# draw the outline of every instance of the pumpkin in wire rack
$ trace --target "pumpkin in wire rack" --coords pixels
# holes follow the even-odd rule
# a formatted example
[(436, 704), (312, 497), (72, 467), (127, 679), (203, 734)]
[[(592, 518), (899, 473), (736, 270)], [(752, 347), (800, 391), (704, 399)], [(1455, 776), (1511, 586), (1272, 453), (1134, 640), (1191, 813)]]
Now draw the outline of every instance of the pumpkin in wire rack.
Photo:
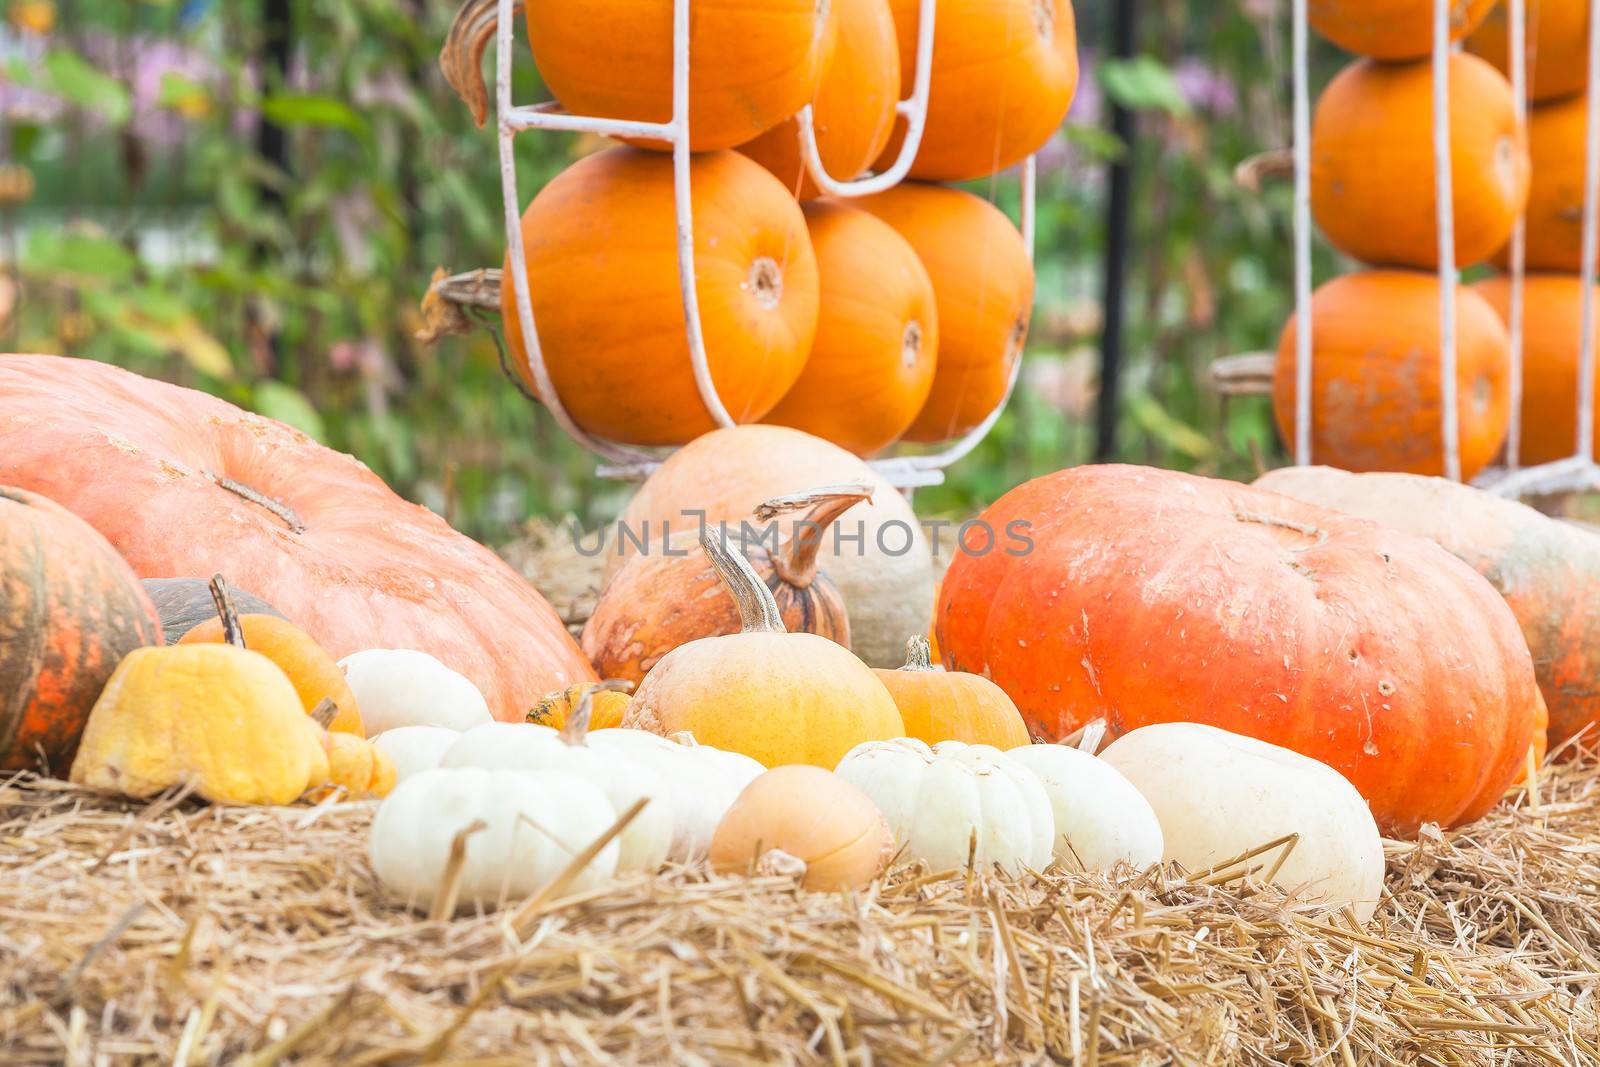
[[(1313, 217), (1328, 240), (1346, 254), (1371, 265), (1437, 269), (1439, 252), (1432, 136), (1432, 75), (1430, 62), (1382, 63), (1363, 59), (1350, 64), (1329, 83), (1316, 104), (1311, 143), (1311, 192)], [(1488, 64), (1472, 55), (1452, 54), (1449, 65), (1453, 227), (1457, 265), (1468, 266), (1486, 259), (1505, 243), (1528, 200), (1530, 163), (1526, 136), (1519, 126), (1509, 82)]]
[[(1588, 109), (1586, 96), (1581, 95), (1539, 105), (1530, 110), (1528, 133), (1532, 170), (1525, 225), (1525, 264), (1531, 270), (1579, 273), (1582, 265), (1582, 216), (1585, 193), (1585, 152)], [(1502, 270), (1509, 269), (1509, 246), (1501, 249), (1494, 260)]]
[[(533, 315), (551, 384), (577, 425), (607, 440), (642, 445), (678, 445), (715, 428), (694, 378), (680, 289), (673, 164), (669, 156), (619, 146), (584, 158), (568, 167), (537, 194), (521, 219)], [(691, 164), (696, 288), (707, 360), (720, 400), (735, 422), (755, 422), (771, 410), (800, 375), (815, 336), (818, 312), (817, 264), (799, 205), (770, 173), (743, 155), (731, 151), (698, 155)], [(539, 390), (527, 362), (508, 258), (501, 293), (502, 316), (515, 370), (529, 390)]]
[(956, 555), (940, 592), (939, 635), (948, 665), (990, 677), (1015, 700), (1032, 732), (1049, 740), (1102, 717), (1115, 735), (1159, 721), (1199, 721), (1297, 751), (1332, 766), (1357, 786), (1385, 833), (1410, 836), (1426, 821), (1448, 826), (1471, 822), (1492, 808), (1525, 762), (1539, 714), (1534, 663), (1515, 616), (1495, 588), (1470, 567), (1427, 539), (1261, 489), (1168, 471), (1112, 465), (1075, 468), (1032, 480), (1004, 495), (981, 516), (994, 529), (1026, 521), (1033, 549), (1025, 554)]
[(939, 351), (938, 311), (932, 282), (916, 251), (893, 228), (871, 214), (843, 202), (824, 199), (807, 204), (804, 209), (819, 267), (820, 301), (816, 340), (800, 377), (763, 421), (801, 429), (867, 457), (894, 443), (913, 425), (932, 391)]
[[(1357, 471), (1387, 470), (1423, 474), (1444, 474), (1438, 277), (1419, 271), (1362, 271), (1336, 278), (1317, 288), (1312, 301), (1312, 456), (1314, 461)], [(1456, 287), (1456, 400), (1461, 476), (1469, 479), (1489, 464), (1504, 442), (1510, 420), (1510, 337), (1492, 307), (1472, 289)], [(1291, 317), (1277, 348), (1272, 395), (1277, 424), (1286, 441), (1295, 441), (1297, 378), (1296, 320)]]
[[(1075, 15), (1071, 0), (940, 0), (937, 9), (928, 110), (923, 138), (910, 173), (915, 178), (939, 181), (961, 181), (993, 175), (1019, 162), (1043, 146), (1062, 124), (1074, 98), (1079, 76)], [(913, 93), (921, 0), (891, 0), (900, 52), (901, 97), (908, 99)], [(877, 165), (884, 170), (897, 158), (906, 131), (903, 117)]]
[[(581, 647), (603, 676), (640, 683), (661, 658), (676, 648), (700, 638), (738, 633), (744, 624), (740, 605), (727, 595), (717, 567), (699, 547), (698, 535), (686, 530), (652, 553), (632, 556), (608, 583), (584, 629)], [(775, 526), (730, 528), (729, 532), (774, 599), (788, 632), (815, 634), (849, 648), (852, 637), (846, 605), (835, 583), (819, 568), (819, 552), (834, 521), (858, 504), (870, 500), (874, 491), (870, 485), (826, 487), (769, 500), (756, 509), (755, 519), (772, 525), (783, 516), (800, 513), (787, 537)]]
[[(1536, 102), (1546, 102), (1581, 92), (1587, 86), (1587, 57), (1589, 0), (1529, 0), (1526, 5), (1527, 19), (1525, 44), (1530, 98)], [(1482, 24), (1465, 42), (1468, 50), (1488, 61), (1509, 77), (1509, 3), (1494, 4)]]
[(34, 769), (41, 763), (58, 775), (69, 769), (91, 710), (119, 662), (133, 650), (161, 643), (161, 626), (154, 608), (131, 568), (93, 527), (49, 498), (0, 483), (0, 771)]
[[(812, 103), (814, 128), (820, 159), (828, 175), (838, 181), (854, 180), (878, 158), (892, 134), (901, 83), (894, 21), (886, 0), (833, 0), (838, 26), (836, 41)], [(789, 118), (739, 147), (740, 151), (768, 168), (798, 199), (807, 200), (822, 195), (806, 169), (801, 150), (798, 118)]]
[[(1424, 0), (1308, 0), (1307, 17), (1311, 27), (1339, 47), (1356, 54), (1387, 61), (1418, 59), (1432, 54), (1434, 21), (1433, 4)], [(1497, 4), (1495, 0), (1454, 0), (1449, 15), (1451, 41), (1457, 41), (1476, 30)]]
[(702, 638), (670, 651), (651, 669), (631, 702), (622, 726), (668, 736), (686, 730), (703, 744), (744, 754), (768, 767), (802, 762), (831, 769), (845, 752), (862, 741), (901, 736), (905, 727), (891, 696), (869, 668), (839, 644), (813, 634), (787, 632), (773, 596), (742, 554), (708, 530), (702, 534), (701, 545), (740, 611), (744, 627), (739, 633)]
[(1021, 360), (1032, 310), (1035, 277), (1027, 246), (1016, 228), (1000, 209), (967, 191), (908, 182), (886, 192), (855, 200), (854, 205), (871, 213), (894, 228), (915, 250), (932, 281), (939, 329), (939, 343), (933, 383), (927, 399), (903, 436), (914, 442), (935, 442), (957, 437), (982, 423), (1004, 399), (1016, 361)]
[(434, 513), (400, 498), (362, 463), (315, 443), (303, 433), (198, 391), (162, 383), (92, 360), (44, 356), (0, 355), (0, 480), (53, 497), (102, 533), (142, 577), (222, 574), (271, 603), (334, 657), (372, 648), (416, 649), (431, 654), (477, 684), (499, 717), (519, 721), (542, 693), (595, 676), (558, 617), (536, 590), (491, 551), (456, 532)]

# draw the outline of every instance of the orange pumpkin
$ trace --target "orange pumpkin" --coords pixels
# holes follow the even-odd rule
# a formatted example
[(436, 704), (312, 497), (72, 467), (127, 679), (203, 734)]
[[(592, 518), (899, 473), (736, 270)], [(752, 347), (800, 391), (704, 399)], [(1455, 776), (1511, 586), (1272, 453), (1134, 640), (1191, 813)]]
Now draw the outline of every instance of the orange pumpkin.
[(933, 384), (927, 400), (904, 436), (911, 441), (934, 442), (959, 436), (982, 422), (1003, 401), (1014, 363), (1022, 356), (1032, 309), (1034, 273), (1026, 245), (1008, 218), (989, 202), (962, 190), (917, 183), (909, 183), (853, 202), (892, 226), (915, 249), (933, 284), (939, 328), (939, 349)]
[[(331, 700), (338, 709), (327, 727), (330, 731), (366, 736), (357, 701), (336, 661), (304, 631), (279, 617), (265, 614), (242, 614), (239, 620), (246, 647), (267, 657), (287, 675), (308, 714), (313, 712), (324, 699)], [(189, 630), (177, 643), (222, 643), (226, 641), (222, 619), (214, 617)]]
[[(1526, 0), (1526, 48), (1530, 98), (1536, 101), (1546, 101), (1578, 93), (1587, 86), (1588, 0)], [(1466, 47), (1509, 76), (1509, 42), (1508, 1), (1503, 4), (1496, 4), (1482, 24), (1467, 40)]]
[(714, 870), (727, 873), (783, 871), (787, 863), (800, 875), (804, 888), (817, 891), (865, 888), (884, 871), (896, 852), (895, 838), (885, 818), (867, 793), (827, 769), (800, 764), (775, 767), (751, 782), (736, 798), (716, 828), (707, 857)]
[(917, 635), (907, 641), (907, 662), (897, 670), (874, 669), (894, 699), (905, 724), (905, 735), (933, 745), (949, 739), (969, 744), (988, 744), (1005, 751), (1031, 743), (1028, 731), (1012, 699), (989, 679), (960, 671), (948, 671), (932, 664), (929, 638)]
[[(551, 383), (577, 424), (609, 440), (645, 445), (679, 445), (715, 427), (696, 389), (680, 297), (672, 161), (665, 155), (618, 147), (583, 158), (550, 182), (534, 199), (522, 219), (532, 307)], [(818, 302), (817, 267), (801, 210), (779, 182), (756, 163), (733, 151), (697, 156), (691, 166), (696, 286), (709, 367), (724, 406), (737, 422), (754, 422), (770, 411), (799, 376), (815, 336)], [(508, 269), (502, 289), (502, 314), (516, 370), (530, 389), (536, 389), (527, 362)]]
[(580, 683), (565, 689), (548, 694), (528, 712), (526, 721), (560, 730), (565, 728), (569, 719), (576, 713), (585, 694), (590, 694), (590, 716), (587, 728), (591, 730), (611, 729), (619, 726), (627, 708), (630, 698), (625, 692), (601, 688), (599, 683)]
[[(788, 118), (814, 97), (825, 62), (833, 47), (835, 29), (828, 0), (733, 0), (723, 3), (697, 6), (690, 16), (689, 56), (691, 60), (689, 129), (693, 151), (733, 148)], [(639, 121), (666, 122), (672, 118), (673, 0), (524, 0), (530, 46), (543, 81), (567, 110), (580, 114)]]
[[(991, 175), (1025, 159), (1048, 141), (1066, 117), (1076, 90), (1079, 73), (1074, 9), (1070, 0), (941, 0), (937, 8), (927, 120), (920, 148), (910, 171), (912, 177), (944, 181), (962, 181)], [(899, 43), (902, 99), (913, 93), (920, 0), (890, 0)], [(898, 156), (906, 127), (903, 119), (896, 122), (895, 134), (879, 160), (878, 169), (886, 169)]]
[[(738, 605), (723, 592), (718, 572), (704, 553), (697, 550), (697, 534), (690, 528), (649, 553), (631, 556), (606, 586), (582, 633), (582, 649), (603, 676), (639, 683), (663, 656), (680, 646), (700, 638), (739, 632), (743, 624)], [(819, 569), (818, 555), (834, 522), (855, 505), (872, 498), (871, 486), (838, 486), (777, 498), (756, 509), (756, 519), (769, 524), (782, 515), (806, 510), (786, 539), (779, 525), (729, 528), (729, 535), (773, 596), (787, 631), (814, 634), (850, 648), (851, 636), (845, 602), (831, 578)]]
[[(1581, 328), (1582, 285), (1577, 275), (1529, 274), (1524, 281), (1523, 330), (1523, 369), (1519, 461), (1524, 465), (1544, 463), (1574, 455), (1577, 448), (1576, 426)], [(1476, 283), (1472, 288), (1486, 300), (1505, 321), (1509, 321), (1511, 289), (1510, 279), (1498, 277)], [(1600, 411), (1600, 374), (1596, 374), (1595, 403)], [(1600, 321), (1594, 328), (1595, 349), (1600, 353)], [(1600, 291), (1595, 292), (1596, 308), (1600, 310)], [(1600, 457), (1600, 443), (1594, 453)]]
[(892, 227), (866, 212), (842, 202), (823, 200), (806, 205), (805, 212), (818, 262), (821, 296), (817, 333), (812, 352), (797, 382), (763, 421), (799, 428), (866, 457), (889, 446), (912, 425), (933, 387), (939, 342), (938, 318), (933, 285), (917, 253)]
[[(893, 129), (900, 85), (899, 61), (894, 23), (886, 0), (835, 0), (838, 36), (813, 103), (813, 121), (820, 157), (829, 176), (839, 181), (853, 179), (867, 169), (885, 148)], [(740, 147), (740, 151), (764, 165), (799, 199), (808, 200), (821, 194), (807, 172), (800, 150), (798, 120), (790, 118)]]
[[(1307, 7), (1308, 20), (1313, 29), (1343, 49), (1361, 55), (1384, 60), (1399, 60), (1420, 58), (1431, 54), (1433, 39), (1433, 5), (1431, 0), (1309, 0)], [(1450, 15), (1452, 41), (1459, 40), (1478, 27), (1498, 0), (1454, 0)]]
[[(1439, 289), (1435, 275), (1403, 271), (1365, 271), (1339, 277), (1318, 288), (1312, 302), (1313, 383), (1312, 450), (1314, 461), (1354, 471), (1387, 470), (1440, 475), (1444, 469), (1440, 396)], [(1472, 290), (1459, 286), (1456, 297), (1457, 405), (1462, 475), (1468, 479), (1487, 465), (1503, 443), (1509, 422), (1509, 336), (1491, 307)], [(1295, 441), (1296, 357), (1295, 320), (1291, 319), (1278, 342), (1272, 404), (1285, 441)]]
[(137, 648), (161, 644), (161, 627), (154, 608), (131, 568), (95, 529), (49, 498), (0, 484), (0, 771), (35, 769), (42, 758), (49, 770), (62, 775), (69, 769), (89, 714), (108, 679), (123, 657)]
[(331, 655), (339, 658), (365, 649), (412, 649), (428, 653), (475, 683), (498, 718), (518, 722), (541, 693), (595, 676), (558, 617), (536, 590), (491, 551), (454, 531), (433, 512), (399, 498), (365, 466), (287, 427), (200, 392), (146, 379), (103, 363), (61, 357), (0, 355), (0, 483), (17, 484), (57, 499), (101, 532), (142, 577), (225, 574), (287, 615)]
[[(1349, 255), (1372, 265), (1437, 268), (1438, 255), (1432, 139), (1432, 79), (1430, 62), (1382, 63), (1359, 59), (1331, 80), (1316, 106), (1311, 143), (1312, 211), (1327, 240)], [(1528, 198), (1529, 165), (1526, 141), (1518, 127), (1509, 83), (1490, 66), (1474, 56), (1455, 54), (1450, 61), (1451, 151), (1456, 262), (1463, 267), (1484, 260), (1505, 242)]]
[[(1532, 172), (1525, 225), (1525, 263), (1530, 270), (1579, 273), (1582, 263), (1581, 227), (1584, 198), (1585, 143), (1588, 108), (1586, 97), (1579, 96), (1533, 107), (1528, 125)], [(1499, 251), (1495, 261), (1505, 270), (1509, 266), (1509, 246)]]

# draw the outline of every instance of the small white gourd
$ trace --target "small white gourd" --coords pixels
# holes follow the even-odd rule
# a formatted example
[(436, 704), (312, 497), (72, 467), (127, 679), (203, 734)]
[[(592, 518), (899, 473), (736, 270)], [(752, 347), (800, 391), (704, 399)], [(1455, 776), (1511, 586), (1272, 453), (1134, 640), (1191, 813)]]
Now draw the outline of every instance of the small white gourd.
[(844, 756), (835, 772), (868, 794), (887, 818), (905, 860), (925, 860), (934, 871), (966, 866), (970, 856), (977, 865), (997, 864), (1007, 870), (1042, 869), (1051, 861), (1054, 821), (1050, 801), (1036, 775), (991, 745), (943, 741), (931, 747), (917, 738), (899, 738), (861, 743)]
[(1040, 781), (1051, 804), (1054, 826), (1053, 848), (1056, 859), (1065, 869), (1079, 871), (1104, 871), (1123, 861), (1140, 870), (1161, 861), (1164, 847), (1161, 826), (1150, 804), (1118, 770), (1090, 753), (1061, 744), (1030, 744), (1006, 751), (1007, 758), (1031, 770)]
[[(1367, 803), (1348, 780), (1331, 767), (1288, 749), (1202, 724), (1165, 722), (1136, 729), (1111, 744), (1100, 757), (1121, 772), (1147, 798), (1161, 823), (1167, 860), (1180, 862), (1190, 873), (1205, 870), (1287, 835), (1298, 833), (1300, 838), (1272, 879), (1280, 885), (1336, 906), (1350, 905), (1363, 923), (1373, 914), (1383, 888), (1384, 856), (1381, 838)], [(1269, 869), (1281, 855), (1276, 850), (1249, 862)]]
[(372, 649), (353, 653), (338, 662), (359, 705), (368, 738), (401, 727), (425, 725), (462, 730), (493, 719), (483, 695), (473, 682), (425, 652), (402, 649)]
[(397, 781), (401, 781), (421, 771), (437, 767), (444, 754), (461, 735), (459, 731), (442, 727), (428, 726), (408, 726), (385, 731), (372, 739), (372, 743), (389, 757), (396, 767)]
[[(456, 835), (481, 822), (481, 827), (465, 836), (465, 860), (460, 873), (458, 907), (494, 907), (523, 899), (552, 882), (615, 822), (609, 803), (597, 787), (578, 776), (561, 772), (489, 771), (477, 767), (426, 769), (399, 783), (377, 809), (368, 840), (372, 867), (385, 888), (414, 907), (430, 908), (442, 888)], [(616, 872), (619, 844), (613, 839), (577, 874), (566, 890), (575, 894), (607, 884)]]

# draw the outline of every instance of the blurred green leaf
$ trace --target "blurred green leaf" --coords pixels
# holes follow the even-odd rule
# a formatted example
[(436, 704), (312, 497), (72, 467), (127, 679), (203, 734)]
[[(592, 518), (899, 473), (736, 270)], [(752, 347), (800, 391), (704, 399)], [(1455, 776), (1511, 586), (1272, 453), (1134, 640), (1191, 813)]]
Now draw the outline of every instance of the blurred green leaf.
[(132, 111), (131, 98), (127, 87), (74, 52), (57, 49), (46, 54), (44, 61), (41, 87), (77, 106), (96, 113), (116, 127), (126, 123)]
[(270, 380), (265, 380), (255, 384), (252, 405), (253, 410), (261, 415), (287, 424), (320, 441), (326, 441), (326, 429), (322, 419), (313, 405), (305, 395), (290, 385)]
[(304, 126), (341, 128), (359, 137), (365, 137), (369, 132), (367, 123), (360, 113), (339, 99), (321, 95), (280, 93), (267, 96), (261, 103), (263, 118), (282, 126)]
[(1164, 445), (1194, 460), (1211, 459), (1218, 450), (1217, 444), (1195, 429), (1172, 416), (1156, 399), (1145, 392), (1136, 392), (1126, 397), (1126, 410), (1135, 425)]
[(37, 276), (63, 275), (80, 279), (101, 279), (109, 281), (125, 281), (133, 277), (138, 265), (137, 257), (121, 243), (109, 237), (67, 230), (39, 228), (30, 232), (21, 252), (20, 262), (23, 272)]
[(1140, 55), (1124, 60), (1107, 60), (1102, 63), (1099, 70), (1100, 83), (1112, 100), (1131, 110), (1160, 110), (1176, 115), (1188, 115), (1190, 108), (1170, 69), (1152, 56)]

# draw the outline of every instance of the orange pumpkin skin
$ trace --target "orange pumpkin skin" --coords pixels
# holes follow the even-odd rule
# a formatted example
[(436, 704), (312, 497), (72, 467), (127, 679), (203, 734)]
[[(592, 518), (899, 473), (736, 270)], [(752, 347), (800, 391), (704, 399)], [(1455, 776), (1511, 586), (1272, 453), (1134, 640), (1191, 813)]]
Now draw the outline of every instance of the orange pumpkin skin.
[(933, 745), (946, 740), (992, 745), (1004, 751), (1031, 743), (1031, 739), (1019, 711), (1006, 693), (986, 677), (957, 671), (948, 671), (931, 665), (931, 643), (924, 637), (909, 640), (907, 664), (897, 669), (874, 669), (898, 707), (905, 725), (905, 735)]
[[(1313, 215), (1327, 239), (1348, 255), (1373, 265), (1436, 269), (1438, 256), (1432, 139), (1431, 65), (1425, 61), (1398, 64), (1358, 60), (1332, 79), (1317, 103), (1312, 134), (1311, 189)], [(1507, 240), (1528, 196), (1529, 166), (1526, 139), (1519, 131), (1510, 87), (1503, 76), (1477, 57), (1455, 54), (1450, 61), (1451, 152), (1456, 263), (1463, 267), (1486, 259)]]
[(1335, 767), (1359, 789), (1385, 833), (1412, 835), (1424, 821), (1457, 826), (1492, 808), (1524, 762), (1536, 722), (1538, 693), (1527, 645), (1507, 604), (1479, 574), (1429, 540), (1251, 487), (1137, 466), (1089, 466), (1040, 477), (1006, 494), (981, 516), (996, 531), (1027, 521), (1030, 552), (958, 553), (944, 581), (937, 628), (948, 665), (992, 678), (1016, 701), (1032, 732), (1050, 740), (1103, 716), (1115, 735), (1154, 722), (1199, 721), (1290, 748)]
[[(1541, 102), (1579, 93), (1587, 83), (1588, 0), (1530, 0), (1527, 4), (1527, 66), (1530, 99)], [(1496, 4), (1482, 24), (1466, 41), (1468, 50), (1488, 61), (1509, 77), (1509, 29), (1507, 4)]]
[[(835, 27), (827, 0), (735, 0), (729, 3), (703, 5), (691, 13), (689, 48), (691, 63), (689, 129), (693, 151), (733, 148), (789, 117), (812, 99), (834, 40)], [(666, 0), (526, 0), (525, 7), (530, 46), (543, 81), (567, 110), (577, 114), (638, 121), (665, 122), (672, 118), (673, 1)], [(668, 149), (664, 142), (647, 142), (651, 148)]]
[[(1523, 386), (1521, 410), (1519, 460), (1522, 465), (1540, 464), (1574, 455), (1577, 449), (1577, 399), (1579, 388), (1582, 286), (1578, 276), (1550, 274), (1529, 274), (1524, 281), (1523, 342)], [(1479, 282), (1472, 287), (1508, 323), (1512, 290), (1509, 279), (1496, 277)], [(1594, 340), (1600, 352), (1600, 322), (1595, 323)], [(1600, 406), (1600, 374), (1593, 395)], [(1600, 291), (1596, 292), (1596, 306), (1600, 308)], [(1600, 457), (1600, 443), (1593, 452)]]
[(491, 551), (456, 532), (434, 513), (399, 498), (363, 464), (315, 443), (302, 433), (197, 391), (158, 382), (94, 361), (56, 357), (0, 355), (0, 483), (19, 484), (61, 501), (102, 533), (142, 577), (223, 574), (281, 610), (334, 658), (370, 648), (408, 648), (428, 652), (476, 683), (497, 718), (518, 722), (541, 694), (595, 675), (545, 599)]
[(958, 436), (980, 424), (1003, 399), (1015, 361), (1021, 358), (1032, 310), (1035, 271), (1020, 233), (997, 207), (963, 190), (909, 182), (889, 191), (852, 202), (892, 226), (915, 249), (933, 284), (939, 328), (939, 346), (933, 384), (927, 400), (904, 436), (914, 442), (935, 442)]
[(932, 283), (917, 253), (893, 228), (871, 214), (842, 202), (822, 199), (806, 205), (805, 213), (818, 261), (821, 295), (816, 341), (799, 379), (764, 421), (798, 428), (865, 457), (893, 444), (913, 423), (933, 388), (939, 344), (938, 312)]
[(158, 615), (131, 568), (95, 530), (60, 505), (35, 493), (0, 484), (0, 771), (35, 770), (42, 756), (52, 773), (67, 773), (86, 721), (108, 678), (124, 656), (136, 648), (162, 644)]
[[(332, 700), (338, 709), (336, 715), (326, 726), (331, 731), (366, 736), (356, 699), (336, 661), (302, 630), (279, 617), (263, 614), (241, 614), (239, 620), (246, 647), (267, 657), (287, 675), (308, 714), (313, 712), (324, 699)], [(221, 621), (215, 617), (190, 629), (177, 643), (224, 643), (226, 639)]]
[[(838, 30), (835, 45), (822, 77), (813, 106), (813, 120), (819, 154), (829, 176), (840, 181), (854, 179), (873, 164), (888, 143), (894, 124), (900, 84), (899, 60), (894, 23), (886, 0), (834, 0)], [(806, 169), (800, 150), (798, 120), (789, 118), (738, 149), (770, 170), (798, 199), (808, 200), (821, 195)]]
[[(1584, 189), (1587, 102), (1584, 95), (1532, 107), (1528, 126), (1532, 171), (1525, 226), (1525, 262), (1529, 270), (1579, 273), (1582, 263), (1581, 225)], [(1509, 269), (1509, 250), (1508, 246), (1500, 250), (1494, 260), (1503, 269)]]
[[(962, 181), (988, 176), (1017, 164), (1044, 145), (1064, 121), (1075, 94), (1079, 73), (1074, 9), (1070, 0), (943, 0), (937, 10), (927, 122), (910, 176), (927, 180)], [(902, 99), (912, 96), (921, 0), (890, 0), (899, 44)], [(876, 166), (886, 170), (898, 156), (906, 125), (899, 119), (893, 137)]]
[[(1435, 275), (1401, 271), (1364, 271), (1336, 278), (1315, 291), (1312, 308), (1313, 377), (1312, 460), (1354, 471), (1387, 470), (1442, 475), (1444, 467), (1441, 426), (1438, 281)], [(1456, 302), (1457, 342), (1457, 404), (1462, 475), (1468, 479), (1486, 466), (1503, 443), (1509, 423), (1509, 336), (1491, 307), (1471, 289), (1458, 287)], [(1296, 322), (1292, 317), (1279, 340), (1272, 398), (1277, 422), (1285, 441), (1295, 441)]]
[[(1383, 523), (1433, 540), (1486, 578), (1503, 597), (1517, 619), (1531, 653), (1547, 716), (1549, 745), (1557, 746), (1600, 720), (1600, 690), (1593, 682), (1600, 673), (1600, 536), (1546, 516), (1526, 505), (1442, 479), (1383, 473), (1357, 475), (1318, 466), (1273, 470), (1255, 482), (1259, 487)], [(1536, 737), (1542, 760), (1545, 732)]]
[[(582, 428), (606, 439), (643, 445), (682, 444), (715, 427), (695, 386), (679, 286), (671, 157), (629, 148), (612, 148), (584, 158), (561, 173), (536, 196), (522, 220), (533, 312), (551, 382), (567, 409)], [(817, 265), (799, 206), (770, 173), (737, 152), (721, 152), (696, 157), (691, 167), (696, 287), (709, 366), (723, 404), (735, 421), (755, 422), (772, 409), (801, 373), (816, 330), (818, 299)], [(529, 388), (538, 391), (528, 369), (508, 263), (501, 309), (514, 367)]]
[[(1421, 58), (1431, 54), (1433, 37), (1433, 8), (1430, 0), (1308, 0), (1307, 13), (1311, 27), (1341, 48), (1356, 54), (1389, 61)], [(1452, 41), (1459, 40), (1478, 27), (1496, 4), (1496, 0), (1455, 0), (1450, 15)]]

